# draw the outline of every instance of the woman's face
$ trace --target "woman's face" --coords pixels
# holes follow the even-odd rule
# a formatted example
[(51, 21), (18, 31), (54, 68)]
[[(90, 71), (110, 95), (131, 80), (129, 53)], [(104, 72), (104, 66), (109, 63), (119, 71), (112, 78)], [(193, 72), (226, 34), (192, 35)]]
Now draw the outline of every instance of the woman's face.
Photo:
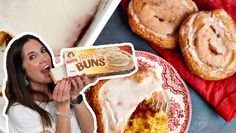
[(26, 73), (26, 75), (30, 82), (32, 82), (42, 84), (46, 84), (51, 82), (51, 77), (50, 79), (49, 71), (52, 65), (50, 56), (46, 49), (42, 44), (37, 41), (33, 39), (30, 39), (29, 41), (24, 44), (22, 51), (23, 58), (23, 62), (22, 66)]
[(69, 57), (73, 58), (72, 57), (74, 56), (73, 53), (69, 53)]

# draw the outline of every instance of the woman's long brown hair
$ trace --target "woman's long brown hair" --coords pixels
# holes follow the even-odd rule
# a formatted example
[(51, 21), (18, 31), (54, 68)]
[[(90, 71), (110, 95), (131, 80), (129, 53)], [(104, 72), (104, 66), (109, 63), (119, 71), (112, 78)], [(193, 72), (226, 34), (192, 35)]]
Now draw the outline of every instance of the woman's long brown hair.
[[(50, 52), (40, 39), (32, 35), (25, 35), (14, 41), (10, 47), (7, 52), (6, 62), (7, 76), (8, 74), (7, 80), (5, 94), (9, 101), (9, 103), (7, 107), (6, 114), (7, 114), (11, 106), (15, 106), (12, 104), (20, 104), (29, 108), (37, 112), (41, 117), (44, 129), (46, 127), (51, 127), (52, 125), (51, 121), (51, 117), (49, 113), (43, 109), (34, 101), (33, 96), (37, 95), (41, 95), (45, 98), (44, 102), (49, 102), (49, 99), (47, 95), (42, 92), (33, 90), (30, 85), (25, 85), (24, 76), (25, 78), (25, 72), (23, 68), (22, 67), (23, 61), (23, 57), (22, 50), (25, 43), (32, 39), (37, 41), (43, 45), (46, 49), (50, 56), (51, 60), (52, 61), (52, 58)], [(48, 83), (49, 90), (52, 92), (54, 88), (55, 84), (51, 83), (49, 85)]]

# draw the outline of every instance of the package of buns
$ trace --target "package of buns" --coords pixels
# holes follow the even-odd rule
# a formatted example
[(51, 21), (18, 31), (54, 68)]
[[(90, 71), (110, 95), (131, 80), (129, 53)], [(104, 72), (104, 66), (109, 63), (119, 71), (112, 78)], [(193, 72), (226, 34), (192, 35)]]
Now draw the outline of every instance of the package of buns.
[(67, 49), (63, 50), (64, 55), (64, 59), (66, 66), (68, 76), (70, 77), (78, 75), (82, 75), (84, 73), (88, 75), (89, 76), (100, 75), (109, 76), (107, 75), (121, 74), (128, 73), (136, 69), (135, 60), (134, 50), (132, 44), (128, 43), (122, 43), (124, 44), (95, 46), (90, 48), (77, 48)]
[(59, 80), (60, 80), (64, 77), (71, 77), (85, 74), (90, 77), (99, 76), (99, 78), (106, 78), (114, 76), (122, 76), (133, 73), (138, 69), (137, 65), (137, 61), (135, 55), (134, 49), (132, 44), (130, 43), (122, 43), (120, 44), (102, 45), (98, 46), (78, 48), (67, 48), (62, 50), (63, 58), (64, 64), (51, 69), (51, 72), (52, 78), (55, 83)]

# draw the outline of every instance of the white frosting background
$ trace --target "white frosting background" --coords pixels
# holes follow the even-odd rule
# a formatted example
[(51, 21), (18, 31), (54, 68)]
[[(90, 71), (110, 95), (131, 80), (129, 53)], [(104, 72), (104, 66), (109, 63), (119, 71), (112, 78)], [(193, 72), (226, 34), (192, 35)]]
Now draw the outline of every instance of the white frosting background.
[(57, 51), (65, 47), (71, 47), (76, 40), (82, 29), (87, 23), (90, 17), (94, 15), (98, 4), (100, 0), (70, 0), (70, 3), (66, 0), (49, 0), (51, 1), (45, 0), (4, 0), (0, 0), (0, 27), (4, 30), (15, 35), (17, 35), (23, 32), (33, 32), (42, 36), (51, 47), (52, 49)]

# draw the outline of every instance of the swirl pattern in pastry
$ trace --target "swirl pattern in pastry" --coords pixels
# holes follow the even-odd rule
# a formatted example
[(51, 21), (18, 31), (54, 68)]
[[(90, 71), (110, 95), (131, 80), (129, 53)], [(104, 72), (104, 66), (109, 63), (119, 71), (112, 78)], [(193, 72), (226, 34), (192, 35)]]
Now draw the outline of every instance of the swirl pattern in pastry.
[(168, 49), (175, 48), (178, 44), (178, 34), (179, 28), (182, 22), (187, 16), (189, 14), (197, 11), (198, 10), (196, 5), (195, 4), (192, 0), (132, 0), (129, 4), (128, 11), (129, 23), (133, 31), (145, 39), (149, 41), (162, 48), (170, 48)]
[(187, 65), (191, 71), (200, 77), (207, 80), (218, 80), (223, 79), (232, 75), (236, 72), (236, 27), (233, 21), (230, 17), (223, 9), (218, 9), (210, 12), (203, 11), (190, 15), (183, 23), (181, 27), (179, 36), (181, 49)]

